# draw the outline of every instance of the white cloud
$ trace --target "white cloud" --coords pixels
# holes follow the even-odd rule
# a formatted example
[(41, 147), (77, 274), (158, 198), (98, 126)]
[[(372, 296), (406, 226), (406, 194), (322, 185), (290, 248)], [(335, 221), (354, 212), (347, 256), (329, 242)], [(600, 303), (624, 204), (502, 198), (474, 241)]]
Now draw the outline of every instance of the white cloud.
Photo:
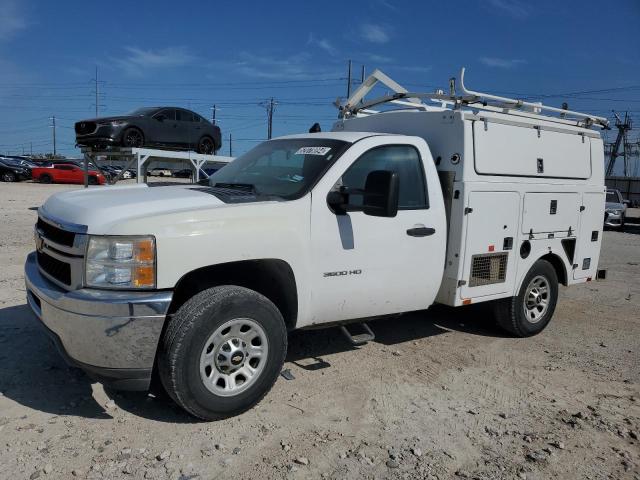
[(366, 56), (368, 60), (380, 64), (384, 64), (392, 62), (394, 60), (390, 57), (371, 53), (365, 53), (364, 56)]
[(21, 8), (20, 4), (14, 0), (0, 0), (0, 40), (6, 40), (12, 37), (17, 33), (27, 27), (27, 22)]
[(306, 45), (311, 45), (316, 46), (321, 49), (328, 53), (329, 55), (333, 56), (337, 54), (337, 50), (331, 42), (325, 38), (316, 38), (311, 31)]
[(307, 52), (303, 52), (286, 57), (278, 58), (262, 55), (256, 55), (246, 52), (241, 52), (239, 61), (233, 63), (232, 66), (240, 73), (249, 76), (267, 79), (278, 79), (282, 78), (293, 79), (304, 79), (314, 77), (309, 72), (311, 55)]
[(531, 13), (531, 7), (527, 4), (520, 0), (489, 0), (489, 3), (496, 9), (501, 11), (514, 18), (519, 19), (523, 19), (528, 17)]
[(124, 70), (128, 74), (134, 76), (138, 76), (144, 73), (144, 70), (151, 69), (180, 67), (191, 63), (197, 58), (184, 47), (175, 46), (157, 50), (146, 50), (136, 47), (124, 47), (127, 53), (124, 57), (114, 60), (115, 64)]
[(371, 43), (380, 44), (384, 44), (390, 41), (390, 36), (386, 28), (380, 25), (369, 23), (363, 23), (360, 28), (360, 37), (364, 40)]
[(522, 64), (526, 64), (526, 61), (522, 59), (508, 59), (492, 57), (480, 57), (480, 62), (487, 66), (492, 67), (510, 69)]

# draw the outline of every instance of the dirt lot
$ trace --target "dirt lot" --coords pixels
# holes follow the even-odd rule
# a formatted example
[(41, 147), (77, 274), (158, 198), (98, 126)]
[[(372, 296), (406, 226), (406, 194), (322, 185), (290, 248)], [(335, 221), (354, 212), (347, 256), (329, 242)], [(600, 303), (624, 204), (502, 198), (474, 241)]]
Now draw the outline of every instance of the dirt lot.
[(449, 309), (441, 307), (371, 324), (378, 338), (360, 349), (351, 347), (336, 329), (294, 333), (285, 367), (294, 375), (293, 381), (280, 377), (271, 393), (254, 409), (237, 418), (211, 423), (196, 422), (165, 399), (107, 391), (77, 370), (68, 368), (41, 330), (25, 304), (22, 267), (25, 256), (32, 248), (32, 226), (37, 218), (35, 209), (52, 193), (76, 187), (22, 183), (0, 185), (0, 478), (152, 478), (167, 479), (260, 478), (528, 478), (640, 479), (640, 225), (629, 226), (627, 233), (605, 232), (601, 266), (608, 269), (608, 280), (562, 290), (555, 318), (543, 334), (529, 339), (507, 338), (493, 326), (486, 308)]

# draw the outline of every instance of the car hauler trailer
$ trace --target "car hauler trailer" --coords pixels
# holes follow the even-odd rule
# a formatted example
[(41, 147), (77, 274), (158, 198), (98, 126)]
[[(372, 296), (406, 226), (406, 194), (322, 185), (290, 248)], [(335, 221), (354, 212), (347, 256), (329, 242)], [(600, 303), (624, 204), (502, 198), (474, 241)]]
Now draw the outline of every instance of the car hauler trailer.
[[(604, 207), (603, 146), (596, 127), (606, 127), (605, 118), (467, 91), (461, 75), (461, 93), (411, 93), (376, 70), (343, 106), (333, 132), (287, 136), (265, 142), (210, 176), (209, 185), (112, 187), (55, 194), (40, 208), (35, 233), (37, 250), (28, 256), (25, 267), (27, 301), (68, 360), (114, 388), (148, 390), (154, 372), (169, 395), (189, 413), (206, 420), (236, 414), (256, 404), (270, 390), (285, 360), (288, 330), (362, 322), (368, 318), (426, 309), (435, 302), (455, 306), (492, 301), (500, 325), (517, 336), (530, 336), (542, 331), (553, 317), (559, 286), (589, 281), (597, 275)], [(396, 93), (376, 100), (362, 99), (380, 81)], [(355, 342), (373, 338), (371, 331), (356, 337), (343, 330)], [(392, 111), (373, 111), (376, 105), (398, 107)]]

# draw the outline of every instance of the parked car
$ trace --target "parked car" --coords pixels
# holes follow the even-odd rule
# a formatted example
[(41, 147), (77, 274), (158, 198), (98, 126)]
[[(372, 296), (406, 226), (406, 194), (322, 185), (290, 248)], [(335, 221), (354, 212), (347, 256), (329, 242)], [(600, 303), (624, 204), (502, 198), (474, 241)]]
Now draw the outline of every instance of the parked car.
[(177, 178), (191, 178), (193, 174), (193, 169), (187, 168), (179, 170), (173, 172), (173, 176)]
[(624, 200), (620, 191), (616, 189), (607, 189), (606, 196), (605, 211), (604, 226), (611, 228), (624, 228), (625, 219), (627, 206), (627, 202)]
[(164, 168), (154, 168), (146, 173), (150, 176), (158, 176), (162, 177), (167, 176), (172, 176), (172, 172), (170, 169)]
[[(80, 184), (84, 183), (84, 169), (74, 163), (59, 163), (55, 162), (51, 166), (41, 167), (37, 167), (32, 170), (33, 180), (42, 183), (61, 183)], [(88, 170), (88, 183), (92, 185), (105, 184), (106, 180), (105, 175), (98, 169), (94, 166)]]
[(30, 170), (37, 165), (37, 164), (30, 160), (22, 157), (10, 156), (0, 156), (0, 162), (11, 165), (16, 166), (27, 168)]
[(0, 160), (0, 179), (4, 182), (12, 182), (29, 179), (32, 175), (31, 169), (23, 166), (11, 164), (5, 160)]
[(212, 154), (221, 147), (221, 135), (220, 128), (212, 124), (197, 113), (184, 109), (172, 107), (144, 107), (136, 110), (127, 115), (110, 117), (104, 117), (78, 121), (75, 125), (76, 141), (77, 145), (92, 146), (103, 148), (109, 146), (136, 147), (152, 146), (166, 148), (176, 148), (192, 150), (205, 154)]

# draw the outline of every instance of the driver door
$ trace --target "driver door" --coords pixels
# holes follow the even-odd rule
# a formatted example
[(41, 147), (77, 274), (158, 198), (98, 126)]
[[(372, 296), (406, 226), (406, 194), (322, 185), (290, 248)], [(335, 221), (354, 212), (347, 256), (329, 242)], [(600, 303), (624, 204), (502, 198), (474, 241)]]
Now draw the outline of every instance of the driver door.
[[(311, 234), (312, 254), (311, 265), (311, 323), (321, 323), (369, 317), (427, 308), (434, 300), (440, 285), (444, 266), (445, 225), (441, 193), (431, 155), (424, 144), (390, 144), (381, 144), (380, 136), (359, 141), (350, 149), (312, 191)], [(399, 177), (399, 202), (397, 216), (390, 218), (366, 215), (361, 211), (351, 211), (343, 215), (336, 215), (327, 205), (327, 193), (342, 186), (352, 189), (363, 189), (367, 174), (376, 170), (389, 170), (397, 172)], [(349, 205), (362, 205), (362, 199), (350, 195)]]
[(176, 119), (176, 113), (175, 109), (164, 109), (152, 116), (153, 125), (151, 142), (155, 143), (166, 144), (172, 144), (174, 145), (180, 143), (181, 136)]

